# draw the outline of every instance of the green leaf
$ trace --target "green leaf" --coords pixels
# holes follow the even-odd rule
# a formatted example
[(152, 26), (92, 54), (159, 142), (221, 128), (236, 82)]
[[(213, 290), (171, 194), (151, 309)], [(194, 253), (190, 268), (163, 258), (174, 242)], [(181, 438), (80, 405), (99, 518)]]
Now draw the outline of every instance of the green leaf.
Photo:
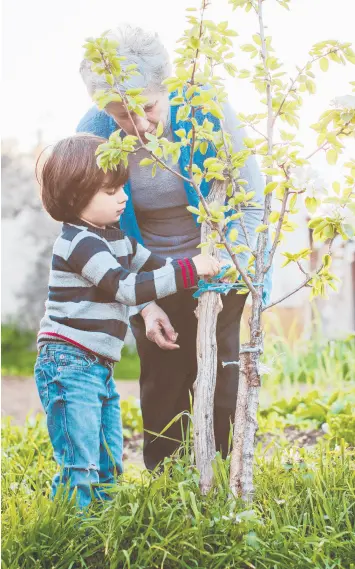
[(223, 35), (227, 37), (237, 37), (238, 35), (238, 33), (236, 31), (232, 30), (227, 30), (223, 32)]
[(333, 189), (337, 195), (339, 195), (341, 190), (341, 187), (339, 182), (335, 181), (332, 185)]
[(136, 70), (135, 69), (139, 66), (136, 64), (129, 64), (128, 67), (127, 65), (125, 70), (129, 72), (130, 71)]
[(328, 70), (329, 66), (329, 60), (324, 57), (319, 60), (320, 69), (325, 72)]
[(281, 268), (283, 268), (289, 264), (289, 262), (290, 264), (292, 260), (291, 258), (287, 258), (281, 265)]
[(306, 81), (306, 86), (310, 94), (314, 94), (316, 91), (316, 86), (314, 82), (315, 81), (309, 80)]
[(254, 148), (255, 146), (255, 141), (252, 139), (248, 137), (247, 137), (243, 139), (243, 144), (249, 148)]
[(155, 161), (153, 160), (148, 158), (144, 158), (140, 161), (139, 165), (142, 166), (146, 166), (151, 164)]
[(280, 175), (281, 171), (275, 168), (264, 168), (263, 171), (266, 174), (271, 176), (276, 175)]
[(276, 211), (272, 211), (270, 214), (269, 219), (270, 223), (275, 223), (279, 220), (280, 216), (280, 212)]
[(177, 115), (177, 121), (183, 121), (187, 119), (190, 113), (191, 107), (190, 105), (183, 105), (178, 108)]
[(244, 216), (244, 213), (242, 212), (237, 212), (239, 213), (232, 214), (229, 219), (229, 221), (232, 221), (240, 218)]
[(247, 52), (256, 52), (256, 49), (254, 45), (250, 44), (245, 44), (241, 46), (242, 51)]
[(337, 161), (338, 157), (338, 154), (336, 150), (332, 149), (331, 149), (327, 151), (326, 156), (326, 157), (328, 164), (333, 165), (335, 165)]
[(186, 130), (184, 129), (177, 129), (175, 132), (176, 135), (181, 138), (186, 137)]
[(248, 246), (244, 245), (239, 245), (235, 247), (233, 247), (233, 252), (237, 254), (242, 253), (248, 251), (250, 251), (250, 248)]
[(135, 113), (143, 118), (145, 118), (145, 112), (142, 106), (138, 105), (137, 105), (134, 110)]
[(106, 82), (111, 86), (115, 85), (114, 84), (114, 77), (110, 74), (106, 74), (105, 77)]
[(159, 137), (163, 134), (164, 129), (162, 121), (159, 121), (156, 131), (156, 136)]
[(205, 155), (208, 149), (208, 142), (204, 141), (202, 142), (201, 143), (199, 149), (201, 153), (201, 154)]
[(175, 96), (177, 97), (173, 97), (170, 101), (171, 106), (175, 106), (183, 104), (185, 100), (184, 97)]
[(292, 211), (296, 205), (298, 197), (298, 195), (297, 194), (293, 194), (291, 198), (289, 203), (289, 207), (290, 211)]
[(278, 186), (278, 182), (271, 182), (267, 184), (264, 190), (264, 194), (266, 195), (270, 193)]
[(329, 268), (331, 266), (332, 260), (331, 256), (328, 254), (327, 254), (323, 256), (323, 262), (324, 268)]
[(316, 198), (306, 197), (305, 202), (306, 207), (309, 212), (314, 214), (317, 209), (318, 204), (318, 200)]
[(126, 92), (126, 94), (130, 96), (134, 96), (138, 95), (143, 92), (144, 89), (142, 88), (131, 88), (133, 89), (128, 89)]
[(262, 44), (260, 36), (258, 34), (254, 34), (252, 37), (254, 42), (259, 46), (263, 45)]
[(235, 242), (236, 241), (238, 237), (238, 233), (237, 229), (233, 228), (230, 232), (229, 235), (229, 239), (231, 242)]
[(315, 218), (309, 221), (308, 226), (309, 228), (314, 229), (321, 223), (322, 223), (323, 219), (320, 217), (316, 218)]
[(196, 207), (192, 206), (187, 206), (186, 210), (187, 209), (190, 212), (197, 215), (200, 215), (201, 213)]
[(209, 107), (210, 105), (210, 110), (211, 114), (217, 118), (222, 119), (224, 119), (224, 115), (222, 111), (220, 106), (214, 101), (211, 101)]
[(266, 224), (262, 224), (258, 226), (257, 226), (255, 230), (255, 232), (259, 233), (262, 232), (266, 231), (268, 229), (268, 225)]
[(233, 77), (235, 77), (236, 73), (237, 73), (237, 69), (235, 65), (234, 64), (226, 63), (224, 65), (225, 70)]

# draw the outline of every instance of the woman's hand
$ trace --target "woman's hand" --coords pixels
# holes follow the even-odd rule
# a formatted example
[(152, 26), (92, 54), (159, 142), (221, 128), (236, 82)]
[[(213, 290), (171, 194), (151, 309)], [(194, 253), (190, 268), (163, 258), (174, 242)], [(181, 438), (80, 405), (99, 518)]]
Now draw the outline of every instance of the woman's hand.
[(175, 350), (181, 347), (175, 343), (178, 335), (173, 328), (167, 315), (155, 302), (151, 302), (140, 312), (144, 320), (146, 329), (146, 337), (151, 341), (156, 343), (161, 349), (168, 350)]

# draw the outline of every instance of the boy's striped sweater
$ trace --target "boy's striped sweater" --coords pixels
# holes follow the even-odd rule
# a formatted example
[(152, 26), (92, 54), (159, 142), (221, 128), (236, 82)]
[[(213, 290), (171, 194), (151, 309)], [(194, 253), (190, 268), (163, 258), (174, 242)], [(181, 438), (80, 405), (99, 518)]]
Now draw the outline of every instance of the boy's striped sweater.
[(120, 229), (113, 227), (102, 229), (97, 228), (79, 220), (74, 224), (64, 223), (61, 234), (54, 244), (45, 314), (41, 322), (38, 337), (38, 346), (56, 340), (69, 342), (115, 361), (119, 361), (128, 325), (130, 307), (159, 299), (196, 285), (197, 275), (195, 266), (191, 258), (169, 261), (153, 254), (132, 238), (127, 237)]

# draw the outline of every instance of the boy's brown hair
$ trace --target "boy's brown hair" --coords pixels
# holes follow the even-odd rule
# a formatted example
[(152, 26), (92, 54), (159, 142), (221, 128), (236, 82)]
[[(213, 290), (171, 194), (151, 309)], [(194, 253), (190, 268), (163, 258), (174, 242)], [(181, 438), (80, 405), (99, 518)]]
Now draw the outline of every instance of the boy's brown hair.
[(105, 143), (106, 139), (90, 134), (78, 134), (59, 141), (54, 147), (50, 155), (46, 160), (40, 174), (41, 198), (44, 207), (51, 217), (58, 221), (71, 222), (75, 220), (98, 191), (103, 188), (116, 188), (126, 183), (128, 179), (128, 170), (121, 161), (116, 170), (108, 170), (106, 174), (97, 166), (95, 153), (99, 145)]

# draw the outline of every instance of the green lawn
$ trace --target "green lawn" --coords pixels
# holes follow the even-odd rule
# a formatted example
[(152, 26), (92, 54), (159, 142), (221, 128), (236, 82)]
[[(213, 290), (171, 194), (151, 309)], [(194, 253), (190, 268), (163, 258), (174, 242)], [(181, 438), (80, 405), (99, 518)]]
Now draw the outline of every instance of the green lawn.
[[(252, 507), (231, 499), (228, 487), (229, 462), (217, 459), (215, 465), (215, 487), (207, 497), (201, 496), (191, 453), (187, 448), (183, 459), (166, 462), (164, 473), (157, 478), (127, 463), (125, 474), (112, 492), (113, 501), (103, 507), (95, 503), (86, 516), (78, 518), (72, 506), (61, 495), (52, 503), (49, 498), (50, 484), (55, 468), (46, 430), (42, 419), (31, 420), (23, 427), (16, 427), (4, 419), (2, 439), (2, 521), (3, 551), (2, 569), (299, 569), (355, 569), (355, 353), (354, 338), (329, 343), (320, 338), (288, 345), (281, 336), (267, 343), (264, 356), (265, 372), (263, 377), (255, 467), (255, 498)], [(30, 370), (29, 337), (23, 332), (9, 343), (9, 332), (3, 343), (5, 369)], [(138, 403), (133, 399), (121, 402), (125, 437), (142, 433), (142, 419)], [(289, 443), (289, 433), (311, 439), (314, 433), (319, 437), (316, 446), (299, 448)], [(124, 354), (132, 377), (138, 365), (137, 356)]]
[(355, 549), (354, 521), (355, 515), (354, 451), (342, 443), (335, 448), (331, 443), (323, 443), (309, 452), (303, 449), (297, 452), (287, 446), (276, 448), (272, 458), (267, 458), (259, 446), (256, 459), (255, 476), (256, 495), (252, 508), (239, 501), (230, 500), (228, 489), (228, 462), (217, 460), (215, 467), (217, 484), (208, 497), (201, 497), (198, 487), (198, 475), (188, 458), (166, 465), (164, 474), (157, 478), (128, 469), (113, 492), (113, 501), (103, 508), (95, 504), (85, 518), (78, 518), (72, 506), (59, 497), (53, 504), (48, 498), (51, 477), (54, 469), (46, 432), (39, 423), (23, 428), (3, 427), (3, 551), (3, 569), (77, 569), (124, 569), (238, 569), (245, 568), (268, 569), (323, 569), (327, 568), (354, 569)]
[[(2, 333), (2, 375), (11, 376), (32, 376), (37, 353), (35, 348), (36, 340), (36, 335), (33, 331), (23, 330), (15, 325), (2, 325), (1, 329)], [(116, 365), (114, 374), (116, 379), (135, 380), (139, 378), (140, 372), (140, 366), (139, 359), (135, 350), (131, 350), (124, 346), (122, 353), (122, 360)]]

